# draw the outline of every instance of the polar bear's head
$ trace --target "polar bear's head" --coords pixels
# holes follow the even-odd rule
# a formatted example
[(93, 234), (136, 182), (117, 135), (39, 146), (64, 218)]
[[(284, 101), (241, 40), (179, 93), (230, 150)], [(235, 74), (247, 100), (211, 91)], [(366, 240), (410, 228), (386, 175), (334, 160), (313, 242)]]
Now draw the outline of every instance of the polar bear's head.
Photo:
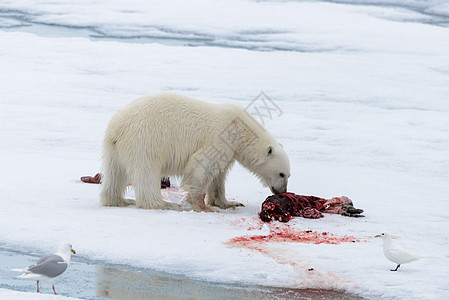
[(265, 186), (269, 187), (273, 194), (278, 194), (283, 193), (287, 191), (288, 178), (290, 177), (290, 164), (287, 155), (281, 145), (276, 143), (267, 147), (264, 154), (266, 156), (264, 162), (258, 166), (255, 173), (259, 177), (261, 181)]

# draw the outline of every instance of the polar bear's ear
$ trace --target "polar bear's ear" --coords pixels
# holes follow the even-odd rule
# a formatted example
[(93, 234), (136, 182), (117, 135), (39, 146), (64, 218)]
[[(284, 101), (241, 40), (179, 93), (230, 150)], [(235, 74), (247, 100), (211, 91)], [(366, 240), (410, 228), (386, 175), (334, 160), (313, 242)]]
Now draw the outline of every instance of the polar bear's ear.
[(272, 155), (273, 149), (272, 145), (271, 147), (270, 145), (267, 152), (268, 157), (270, 155)]

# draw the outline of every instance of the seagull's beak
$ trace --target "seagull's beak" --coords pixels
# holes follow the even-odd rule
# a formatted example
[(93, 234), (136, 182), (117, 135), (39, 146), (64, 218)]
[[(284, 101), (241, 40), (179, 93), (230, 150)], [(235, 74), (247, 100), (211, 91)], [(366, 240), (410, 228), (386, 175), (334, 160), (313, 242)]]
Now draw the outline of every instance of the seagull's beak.
[(76, 251), (73, 249), (71, 249), (71, 252), (74, 254), (76, 254)]
[(373, 237), (381, 237), (381, 235), (376, 235)]

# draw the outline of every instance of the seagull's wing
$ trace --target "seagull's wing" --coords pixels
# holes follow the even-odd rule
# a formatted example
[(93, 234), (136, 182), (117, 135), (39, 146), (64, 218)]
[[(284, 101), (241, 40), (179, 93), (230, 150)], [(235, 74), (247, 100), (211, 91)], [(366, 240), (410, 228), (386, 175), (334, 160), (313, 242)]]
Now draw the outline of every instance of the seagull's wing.
[(422, 258), (422, 256), (418, 254), (413, 253), (397, 245), (393, 245), (389, 250), (389, 254), (393, 261), (394, 261), (400, 264), (405, 263), (411, 262), (420, 258)]
[(56, 277), (60, 275), (67, 269), (68, 265), (61, 256), (54, 254), (47, 256), (43, 257), (34, 264), (28, 267), (26, 271), (29, 273), (43, 275), (47, 277), (52, 278)]

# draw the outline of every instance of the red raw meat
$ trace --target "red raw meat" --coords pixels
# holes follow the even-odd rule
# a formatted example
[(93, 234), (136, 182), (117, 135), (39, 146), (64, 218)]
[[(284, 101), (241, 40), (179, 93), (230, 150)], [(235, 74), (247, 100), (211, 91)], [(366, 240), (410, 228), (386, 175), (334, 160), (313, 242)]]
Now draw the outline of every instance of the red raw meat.
[(90, 176), (84, 176), (80, 178), (81, 181), (86, 183), (99, 184), (101, 183), (101, 173), (98, 173), (93, 176), (94, 177)]
[[(101, 184), (101, 179), (102, 175), (101, 173), (97, 173), (97, 174), (92, 177), (93, 176), (84, 176), (80, 178), (81, 181), (87, 183), (97, 184)], [(165, 177), (161, 179), (161, 189), (169, 188), (171, 186), (170, 179), (167, 177)]]
[(347, 196), (335, 197), (331, 199), (327, 199), (311, 196), (297, 195), (293, 193), (284, 193), (270, 196), (262, 203), (262, 208), (259, 214), (262, 221), (269, 222), (273, 220), (277, 220), (283, 222), (287, 222), (295, 216), (300, 216), (306, 218), (310, 218), (314, 219), (323, 217), (322, 212), (327, 213), (339, 214), (354, 217), (362, 217), (363, 210), (354, 208), (352, 201)]

